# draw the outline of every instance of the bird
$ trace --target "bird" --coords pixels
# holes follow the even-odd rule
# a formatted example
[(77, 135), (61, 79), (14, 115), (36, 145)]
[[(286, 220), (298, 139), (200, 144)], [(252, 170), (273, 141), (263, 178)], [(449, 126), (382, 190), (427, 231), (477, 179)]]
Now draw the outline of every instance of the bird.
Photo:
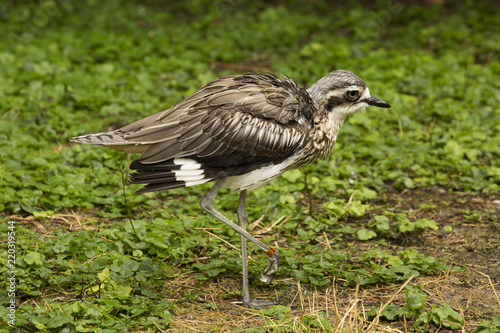
[[(288, 76), (271, 73), (247, 73), (222, 77), (207, 83), (185, 100), (170, 108), (112, 131), (69, 138), (71, 142), (104, 146), (122, 152), (140, 154), (139, 158), (130, 164), (130, 169), (135, 170), (130, 176), (129, 183), (146, 185), (138, 193), (161, 191), (213, 182), (215, 183), (199, 202), (202, 209), (240, 234), (242, 263), (242, 286), (243, 306), (259, 309), (280, 303), (276, 301), (265, 301), (250, 298), (247, 262), (247, 239), (267, 254), (269, 262), (261, 277), (261, 281), (270, 285), (279, 268), (279, 255), (276, 249), (262, 242), (246, 231), (248, 216), (246, 208), (247, 193), (258, 189), (285, 172), (327, 157), (332, 153), (340, 128), (349, 115), (365, 111), (368, 106), (391, 108), (390, 104), (371, 95), (365, 82), (353, 72), (341, 69), (330, 72), (307, 89), (302, 88)], [(234, 223), (213, 206), (213, 201), (221, 188), (227, 188), (239, 194), (236, 212), (238, 224)]]

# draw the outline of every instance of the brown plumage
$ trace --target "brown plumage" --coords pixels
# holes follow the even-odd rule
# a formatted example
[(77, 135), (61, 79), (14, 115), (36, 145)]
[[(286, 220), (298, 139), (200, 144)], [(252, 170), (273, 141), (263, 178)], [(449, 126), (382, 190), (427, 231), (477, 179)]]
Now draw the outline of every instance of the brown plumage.
[[(245, 229), (247, 214), (245, 208), (246, 191), (261, 187), (287, 170), (299, 167), (329, 155), (332, 151), (340, 128), (348, 115), (363, 111), (367, 106), (390, 107), (388, 103), (371, 96), (363, 80), (349, 71), (339, 70), (328, 74), (317, 82), (306, 91), (289, 78), (272, 74), (252, 73), (225, 77), (209, 82), (184, 101), (169, 109), (155, 114), (111, 132), (86, 135), (69, 139), (74, 142), (102, 145), (119, 151), (142, 154), (138, 160), (131, 164), (131, 168), (138, 171), (131, 175), (131, 183), (147, 184), (140, 192), (157, 191), (218, 181), (201, 201), (202, 208), (241, 234), (243, 265), (243, 305), (259, 307), (269, 304), (251, 300), (249, 296), (246, 263), (246, 239), (250, 240), (269, 255), (269, 264), (263, 275), (263, 281), (270, 283), (279, 266), (278, 253), (252, 236)], [(240, 227), (215, 210), (211, 203), (222, 186), (241, 193), (237, 211)]]

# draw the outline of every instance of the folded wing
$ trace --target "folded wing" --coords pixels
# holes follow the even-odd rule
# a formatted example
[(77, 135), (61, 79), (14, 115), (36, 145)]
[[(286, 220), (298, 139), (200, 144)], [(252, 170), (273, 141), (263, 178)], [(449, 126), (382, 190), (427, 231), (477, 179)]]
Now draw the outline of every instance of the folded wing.
[(140, 157), (140, 162), (144, 164), (153, 164), (180, 157), (193, 157), (214, 166), (226, 166), (252, 162), (260, 158), (278, 158), (290, 155), (307, 140), (312, 126), (311, 121), (313, 104), (306, 92), (292, 81), (286, 78), (280, 79), (272, 74), (257, 74), (250, 73), (240, 76), (229, 76), (208, 83), (190, 97), (171, 109), (161, 112), (119, 129), (118, 132), (125, 133), (123, 140), (129, 144), (147, 147)]

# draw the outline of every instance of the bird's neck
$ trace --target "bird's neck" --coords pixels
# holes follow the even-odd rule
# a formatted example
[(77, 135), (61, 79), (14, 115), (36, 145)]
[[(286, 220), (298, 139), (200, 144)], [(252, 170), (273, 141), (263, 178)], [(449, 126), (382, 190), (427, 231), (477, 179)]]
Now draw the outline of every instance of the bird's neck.
[[(310, 139), (307, 143), (305, 148), (301, 150), (297, 159), (296, 165), (303, 165), (311, 163), (319, 159), (323, 159), (330, 155), (333, 150), (337, 137), (339, 131), (346, 117), (338, 117), (328, 112), (313, 120), (313, 126), (310, 132)], [(293, 167), (296, 167), (295, 163)]]
[(336, 114), (332, 112), (327, 112), (325, 116), (321, 117), (318, 121), (314, 123), (314, 128), (312, 136), (312, 142), (315, 148), (320, 154), (319, 158), (324, 158), (331, 154), (333, 150), (339, 131), (345, 120), (345, 117)]

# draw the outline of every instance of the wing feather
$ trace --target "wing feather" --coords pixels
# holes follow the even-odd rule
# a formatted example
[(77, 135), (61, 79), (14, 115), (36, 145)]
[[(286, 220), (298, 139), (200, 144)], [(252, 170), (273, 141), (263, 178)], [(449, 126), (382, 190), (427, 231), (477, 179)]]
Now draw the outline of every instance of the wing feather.
[(147, 143), (155, 143), (169, 140), (175, 137), (179, 137), (176, 131), (179, 125), (177, 122), (172, 122), (168, 123), (160, 124), (154, 126), (148, 127), (132, 133), (124, 137), (126, 141), (144, 144)]
[(235, 159), (240, 163), (262, 157), (282, 158), (290, 155), (309, 139), (312, 126), (312, 116), (315, 106), (306, 91), (286, 77), (279, 78), (273, 74), (248, 73), (240, 76), (229, 76), (207, 83), (190, 97), (172, 108), (145, 118), (118, 130), (124, 133), (124, 139), (132, 144), (149, 146), (140, 157), (141, 163), (147, 164), (156, 163), (183, 156), (195, 156), (217, 163), (218, 159), (226, 164), (231, 163), (230, 159), (220, 158), (229, 152), (242, 156)]

